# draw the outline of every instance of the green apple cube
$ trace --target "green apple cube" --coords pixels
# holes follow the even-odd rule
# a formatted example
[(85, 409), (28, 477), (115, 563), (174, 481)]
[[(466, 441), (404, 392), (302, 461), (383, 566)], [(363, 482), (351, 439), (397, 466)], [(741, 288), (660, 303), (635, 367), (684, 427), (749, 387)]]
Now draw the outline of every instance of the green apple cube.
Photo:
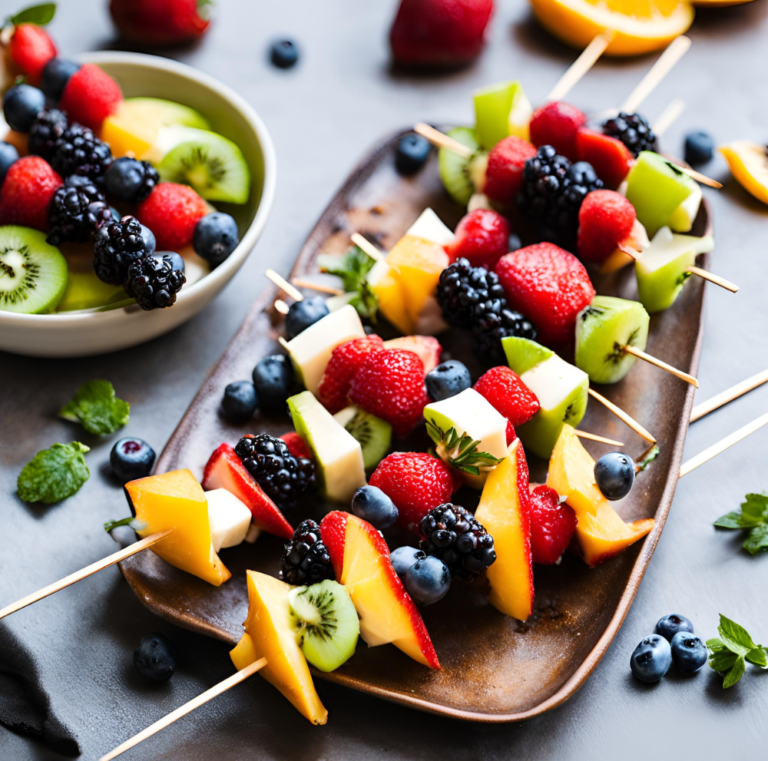
[(364, 461), (361, 445), (325, 408), (309, 390), (288, 398), (288, 406), (296, 432), (306, 440), (314, 455), (318, 488), (324, 498), (334, 502), (348, 505), (356, 489), (366, 484)]
[(291, 359), (297, 377), (307, 390), (315, 394), (317, 390), (333, 351), (336, 347), (351, 340), (365, 336), (365, 332), (359, 316), (354, 307), (348, 304), (324, 317), (300, 333), (285, 345)]
[[(465, 158), (446, 148), (439, 148), (439, 173), (444, 186), (451, 198), (461, 205), (465, 207), (476, 190), (469, 173), (470, 159)], [(447, 135), (468, 147), (475, 153), (480, 149), (474, 129), (459, 127), (449, 131)]]
[(650, 246), (635, 262), (635, 268), (640, 302), (649, 313), (660, 312), (670, 307), (676, 300), (690, 274), (687, 270), (694, 264), (698, 255), (712, 250), (714, 245), (712, 236), (698, 237), (672, 233), (668, 227), (663, 227), (656, 233)]
[(698, 187), (694, 180), (673, 164), (655, 152), (643, 151), (639, 155), (627, 178), (626, 196), (635, 208), (639, 220), (644, 226), (649, 236), (653, 236), (662, 227), (669, 224), (679, 207)]
[(427, 240), (442, 246), (449, 244), (454, 240), (454, 234), (443, 222), (431, 208), (426, 208), (406, 232), (405, 234)]
[(694, 182), (695, 187), (692, 192), (680, 205), (674, 212), (669, 221), (669, 226), (672, 231), (683, 233), (689, 232), (692, 228), (700, 207), (703, 196), (700, 186)]
[(549, 458), (565, 424), (575, 427), (581, 422), (586, 411), (588, 399), (589, 377), (583, 371), (567, 362), (550, 350), (533, 341), (516, 337), (502, 339), (509, 366), (518, 374), (523, 382), (538, 398), (541, 407), (530, 421), (519, 427), (516, 430), (525, 447), (540, 457)]
[(636, 361), (636, 357), (623, 350), (628, 345), (642, 350), (646, 347), (650, 317), (641, 303), (614, 297), (596, 296), (590, 305), (577, 315), (575, 364), (588, 375), (591, 381), (602, 384), (616, 383), (624, 378)]
[(474, 96), (474, 103), (476, 123), (475, 130), (478, 141), (484, 149), (490, 150), (501, 140), (511, 135), (517, 136), (529, 140), (529, 124), (533, 110), (520, 82), (516, 80), (487, 87), (476, 92)]

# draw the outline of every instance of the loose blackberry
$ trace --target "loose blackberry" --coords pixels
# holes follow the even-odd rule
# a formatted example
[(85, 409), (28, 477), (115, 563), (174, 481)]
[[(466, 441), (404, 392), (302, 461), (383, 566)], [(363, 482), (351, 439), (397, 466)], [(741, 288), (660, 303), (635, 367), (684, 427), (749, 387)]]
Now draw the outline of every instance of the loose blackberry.
[(148, 162), (126, 157), (122, 157), (115, 160), (106, 171), (104, 178), (104, 185), (107, 193), (115, 199), (129, 203), (137, 204), (145, 200), (160, 180), (157, 170)]
[(139, 306), (145, 311), (172, 306), (176, 300), (176, 295), (186, 281), (184, 273), (174, 269), (170, 260), (165, 258), (156, 258), (151, 255), (146, 255), (130, 264), (126, 273), (123, 283), (123, 287), (128, 296), (136, 299)]
[(64, 177), (74, 174), (83, 175), (89, 177), (94, 181), (100, 182), (106, 170), (111, 164), (113, 159), (109, 146), (97, 138), (91, 130), (77, 123), (72, 123), (56, 141), (50, 157), (50, 163), (57, 172)]
[(493, 538), (472, 514), (463, 507), (450, 503), (445, 503), (430, 510), (421, 521), (420, 528), (423, 538), (419, 543), (420, 549), (428, 555), (440, 559), (449, 569), (453, 578), (468, 581), (480, 574), (496, 561), (496, 555)]
[(304, 520), (294, 532), (291, 541), (285, 544), (283, 554), (281, 558), (281, 568), (278, 575), (280, 579), (292, 585), (310, 585), (327, 579), (334, 580), (335, 576), (333, 568), (327, 548), (321, 538), (319, 525), (314, 520)]
[(261, 487), (280, 509), (290, 509), (296, 506), (299, 496), (315, 483), (314, 465), (310, 459), (294, 457), (282, 439), (263, 433), (253, 437), (242, 437), (234, 449), (245, 467)]
[(48, 210), (49, 226), (50, 230), (46, 239), (51, 245), (58, 246), (65, 241), (84, 242), (90, 239), (91, 235), (102, 225), (111, 222), (113, 217), (103, 194), (91, 181), (87, 183), (71, 185), (67, 182), (55, 192)]
[(437, 297), (445, 319), (451, 326), (461, 328), (472, 328), (474, 311), (477, 305), (493, 299), (504, 299), (504, 292), (496, 274), (481, 267), (472, 267), (467, 259), (459, 258), (441, 273), (437, 290)]
[(507, 365), (507, 361), (501, 340), (509, 336), (515, 336), (535, 340), (537, 333), (532, 323), (519, 312), (511, 309), (505, 299), (493, 299), (482, 303), (476, 306), (474, 316), (474, 332), (473, 349), (475, 354), (481, 362), (489, 366)]
[(621, 112), (616, 116), (606, 121), (603, 125), (603, 132), (611, 137), (619, 139), (636, 158), (640, 151), (657, 151), (657, 138), (647, 120), (639, 114)]
[(104, 282), (117, 285), (123, 284), (129, 266), (150, 253), (142, 234), (142, 227), (138, 220), (130, 216), (126, 216), (119, 221), (104, 225), (99, 228), (94, 236), (94, 254), (93, 267), (98, 278)]
[(30, 129), (29, 136), (29, 152), (49, 160), (53, 153), (57, 140), (62, 137), (68, 126), (68, 121), (65, 113), (57, 109), (46, 109), (38, 114)]

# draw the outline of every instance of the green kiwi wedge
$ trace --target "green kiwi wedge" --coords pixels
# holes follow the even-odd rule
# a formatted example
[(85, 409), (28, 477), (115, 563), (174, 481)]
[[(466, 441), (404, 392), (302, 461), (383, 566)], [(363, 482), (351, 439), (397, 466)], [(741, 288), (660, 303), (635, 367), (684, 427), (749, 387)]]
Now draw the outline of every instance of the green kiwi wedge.
[(392, 435), (392, 426), (383, 420), (353, 405), (342, 410), (333, 417), (360, 443), (363, 453), (365, 471), (372, 471), (388, 453), (391, 445)]
[(68, 282), (68, 268), (66, 260), (59, 249), (46, 243), (45, 234), (30, 228), (10, 225), (0, 227), (0, 310), (23, 314), (44, 314), (54, 311), (64, 295)]
[[(470, 198), (475, 192), (475, 187), (470, 174), (470, 166), (473, 158), (468, 159), (442, 147), (439, 151), (439, 171), (442, 182), (450, 196), (458, 203), (465, 207), (468, 203)], [(477, 152), (480, 147), (473, 129), (460, 127), (449, 131), (447, 135), (470, 148), (473, 152)]]

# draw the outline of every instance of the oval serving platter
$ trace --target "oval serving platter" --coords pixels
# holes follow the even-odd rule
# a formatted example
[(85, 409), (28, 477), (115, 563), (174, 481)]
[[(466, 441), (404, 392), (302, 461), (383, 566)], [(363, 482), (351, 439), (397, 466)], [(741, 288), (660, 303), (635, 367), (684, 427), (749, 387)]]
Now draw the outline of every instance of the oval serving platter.
[[(485, 579), (466, 585), (454, 584), (448, 598), (421, 611), (443, 668), (435, 673), (414, 662), (394, 647), (367, 648), (362, 641), (354, 657), (335, 672), (315, 676), (421, 710), (470, 721), (504, 723), (528, 719), (562, 704), (581, 686), (599, 662), (625, 618), (661, 534), (675, 491), (695, 389), (687, 383), (639, 361), (624, 381), (599, 389), (657, 436), (662, 454), (638, 479), (629, 497), (617, 509), (625, 520), (655, 517), (654, 531), (623, 554), (591, 570), (570, 552), (558, 567), (535, 566), (535, 612), (525, 624), (502, 615), (488, 603)], [(394, 170), (393, 154), (400, 133), (379, 144), (354, 170), (308, 237), (294, 265), (292, 276), (316, 275), (318, 253), (344, 253), (352, 232), (360, 232), (388, 250), (428, 205), (453, 229), (463, 213), (442, 189), (435, 154), (414, 178), (401, 178)], [(263, 534), (256, 543), (223, 551), (222, 558), (233, 578), (218, 589), (167, 564), (152, 552), (143, 552), (121, 563), (122, 572), (137, 596), (149, 609), (170, 622), (232, 645), (240, 638), (247, 610), (246, 569), (277, 575), (282, 540)], [(223, 441), (234, 444), (242, 434), (264, 431), (278, 436), (292, 429), (289, 418), (269, 419), (258, 416), (245, 427), (225, 422), (218, 410), (224, 387), (231, 381), (250, 377), (252, 368), (262, 357), (282, 351), (276, 339), (282, 334), (282, 316), (272, 307), (278, 292), (273, 286), (261, 294), (217, 365), (212, 370), (157, 461), (156, 472), (189, 467), (199, 478), (211, 451)], [(672, 309), (652, 317), (647, 351), (695, 376), (700, 352), (704, 281), (693, 277)], [(637, 457), (646, 444), (594, 400), (580, 428), (626, 442), (625, 452)], [(610, 276), (592, 278), (598, 293), (637, 298), (631, 267)], [(468, 363), (475, 379), (478, 374), (467, 338), (454, 331), (440, 337), (447, 353)], [(319, 518), (332, 507), (313, 500), (288, 518), (294, 525), (308, 517)], [(408, 441), (395, 443), (398, 450), (425, 449), (430, 445), (422, 427)], [(692, 233), (701, 235), (712, 231), (709, 209), (703, 203)], [(545, 479), (546, 463), (531, 457), (532, 481)], [(454, 501), (473, 508), (477, 495), (463, 488)], [(586, 442), (595, 457), (609, 451), (605, 446)]]

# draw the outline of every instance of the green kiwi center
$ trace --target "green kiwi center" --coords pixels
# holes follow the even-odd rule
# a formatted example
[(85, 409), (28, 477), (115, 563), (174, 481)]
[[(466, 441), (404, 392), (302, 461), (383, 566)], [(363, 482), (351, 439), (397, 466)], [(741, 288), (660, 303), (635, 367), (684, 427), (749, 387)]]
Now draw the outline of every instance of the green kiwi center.
[(293, 592), (290, 602), (293, 612), (301, 623), (298, 635), (300, 644), (305, 637), (316, 637), (321, 640), (330, 639), (336, 634), (337, 626), (335, 603), (333, 595), (326, 590), (308, 588)]
[(187, 156), (181, 159), (178, 174), (185, 181), (198, 189), (214, 187), (222, 182), (226, 175), (226, 170), (222, 161), (215, 156), (211, 156), (206, 146), (199, 145), (192, 148)]
[(28, 250), (26, 246), (18, 248), (12, 247), (0, 251), (0, 304), (11, 305), (17, 305), (29, 299), (31, 291), (35, 289), (35, 281), (40, 275), (39, 266), (30, 259)]

